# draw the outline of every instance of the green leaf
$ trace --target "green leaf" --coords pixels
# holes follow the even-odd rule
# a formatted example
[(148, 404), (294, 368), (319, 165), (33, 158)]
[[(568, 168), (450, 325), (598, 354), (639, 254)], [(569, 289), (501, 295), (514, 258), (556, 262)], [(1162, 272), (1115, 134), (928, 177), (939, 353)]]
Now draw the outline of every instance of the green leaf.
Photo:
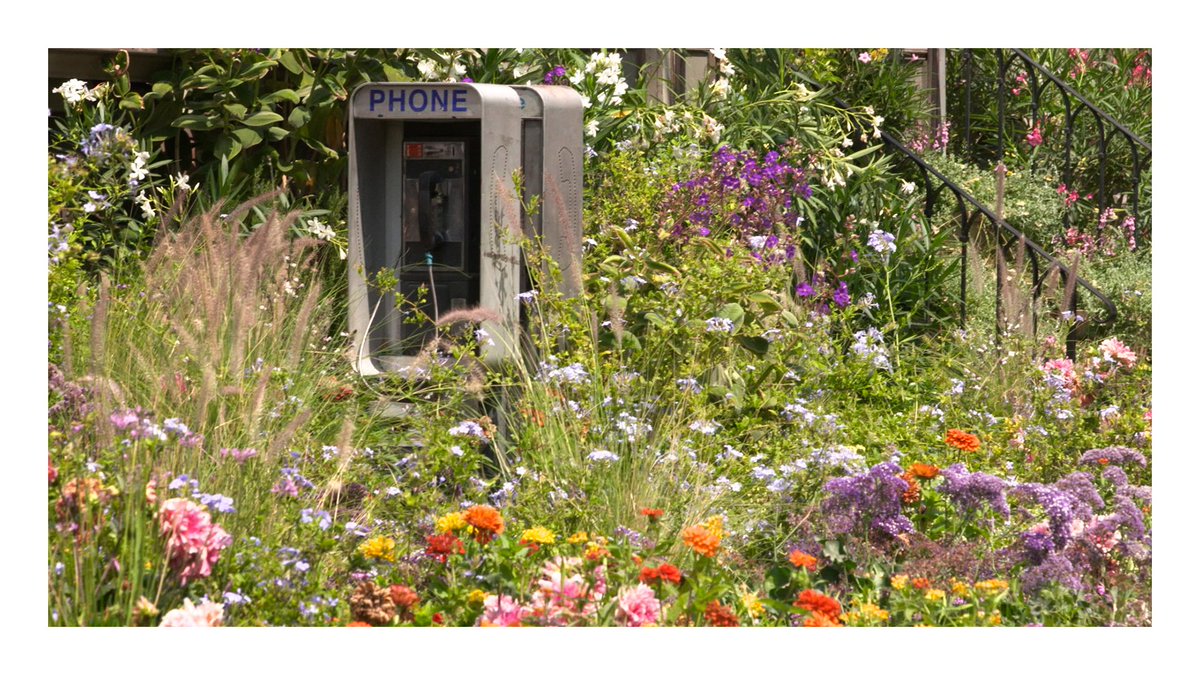
[(748, 299), (766, 309), (772, 311), (778, 311), (782, 310), (782, 306), (772, 295), (765, 291), (760, 291), (750, 295)]
[(288, 136), (290, 131), (282, 127), (270, 127), (265, 131), (272, 142), (277, 142)]
[(744, 317), (744, 310), (738, 303), (726, 303), (716, 314), (717, 317), (729, 319), (734, 325), (735, 331), (743, 325)]
[(236, 138), (243, 148), (248, 148), (258, 144), (262, 141), (262, 137), (259, 132), (249, 129), (236, 129), (232, 131), (233, 136)]
[(152, 93), (156, 96), (161, 98), (166, 96), (174, 91), (174, 88), (172, 84), (168, 82), (156, 82), (152, 87)]
[(263, 110), (241, 121), (244, 124), (251, 127), (258, 127), (267, 126), (278, 122), (283, 121), (283, 117), (277, 113)]
[(214, 154), (226, 160), (231, 160), (241, 151), (242, 147), (241, 143), (231, 134), (223, 134), (217, 141), (214, 146)]
[(757, 355), (762, 356), (768, 352), (770, 343), (767, 339), (760, 337), (742, 336), (735, 336), (735, 340), (746, 349)]
[(624, 247), (628, 250), (633, 250), (635, 247), (631, 237), (623, 230), (614, 226), (609, 228), (612, 233), (619, 239)]
[(650, 269), (676, 276), (680, 276), (680, 271), (676, 268), (666, 263), (654, 260), (647, 260), (646, 263)]
[(213, 122), (207, 117), (203, 115), (181, 115), (171, 122), (171, 126), (177, 128), (208, 130), (212, 129), (214, 126)]
[(306, 109), (301, 107), (297, 107), (292, 110), (287, 120), (288, 125), (296, 129), (300, 128), (307, 124), (311, 117), (311, 113)]
[(294, 50), (285, 50), (280, 57), (279, 62), (282, 66), (292, 74), (297, 75), (301, 73), (303, 69), (302, 65)]
[(295, 104), (299, 104), (300, 100), (299, 94), (293, 89), (281, 89), (264, 96), (260, 99), (262, 103), (275, 103), (281, 101), (286, 101)]
[(132, 110), (141, 110), (143, 107), (143, 100), (141, 96), (134, 92), (130, 92), (121, 99), (119, 106), (121, 109)]
[(239, 103), (229, 103), (222, 106), (230, 115), (237, 119), (242, 119), (248, 110), (246, 106)]
[(664, 329), (670, 327), (671, 323), (661, 315), (659, 313), (651, 311), (643, 314), (647, 321), (656, 327)]

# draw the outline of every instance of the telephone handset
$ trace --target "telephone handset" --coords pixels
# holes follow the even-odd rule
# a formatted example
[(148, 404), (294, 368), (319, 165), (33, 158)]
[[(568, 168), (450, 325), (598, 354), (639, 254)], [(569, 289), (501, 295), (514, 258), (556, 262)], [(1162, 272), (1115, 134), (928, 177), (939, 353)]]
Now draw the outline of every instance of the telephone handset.
[(438, 171), (423, 171), (418, 178), (418, 199), (419, 203), (418, 220), (420, 241), (427, 251), (435, 251), (447, 238), (447, 229), (445, 207), (446, 195), (442, 177)]

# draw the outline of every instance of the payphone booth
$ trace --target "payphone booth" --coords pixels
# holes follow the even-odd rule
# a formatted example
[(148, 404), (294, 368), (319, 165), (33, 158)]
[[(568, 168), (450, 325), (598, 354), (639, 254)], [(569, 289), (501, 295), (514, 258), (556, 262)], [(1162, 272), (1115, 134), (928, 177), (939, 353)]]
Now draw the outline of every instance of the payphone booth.
[[(351, 94), (349, 129), (349, 323), (357, 348), (356, 369), (363, 375), (405, 371), (436, 332), (435, 319), (458, 309), (484, 308), (498, 318), (481, 324), (492, 338), (480, 347), (480, 357), (490, 365), (517, 356), (521, 315), (518, 294), (529, 289), (519, 244), (520, 234), (541, 234), (564, 271), (563, 291), (577, 294), (581, 250), (582, 106), (577, 121), (567, 112), (569, 104), (553, 102), (578, 94), (536, 91), (549, 88), (498, 85), (450, 82), (446, 83), (367, 83)], [(526, 182), (529, 190), (561, 196), (550, 209), (525, 215), (513, 181), (517, 171), (537, 176)], [(555, 148), (551, 168), (546, 169), (545, 139), (565, 126), (575, 126), (575, 149)], [(396, 279), (400, 305), (370, 282), (382, 270), (389, 270)], [(562, 181), (549, 190), (547, 180)], [(573, 218), (565, 216), (567, 210), (579, 211)]]

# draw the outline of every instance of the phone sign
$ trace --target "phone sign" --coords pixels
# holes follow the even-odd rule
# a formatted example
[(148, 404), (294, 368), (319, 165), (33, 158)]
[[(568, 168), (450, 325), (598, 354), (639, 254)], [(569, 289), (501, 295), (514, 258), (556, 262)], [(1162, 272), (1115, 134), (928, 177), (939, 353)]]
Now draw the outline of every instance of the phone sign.
[(474, 90), (460, 85), (436, 86), (393, 85), (367, 86), (360, 91), (355, 108), (358, 116), (387, 117), (425, 117), (430, 116), (477, 117), (479, 109), (478, 95)]

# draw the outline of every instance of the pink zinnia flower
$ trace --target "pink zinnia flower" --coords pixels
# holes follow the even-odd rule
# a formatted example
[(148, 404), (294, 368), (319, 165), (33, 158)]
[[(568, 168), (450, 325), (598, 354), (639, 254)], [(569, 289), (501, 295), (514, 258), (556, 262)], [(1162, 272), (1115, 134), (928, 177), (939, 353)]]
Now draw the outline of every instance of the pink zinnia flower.
[(1049, 375), (1057, 377), (1061, 379), (1065, 388), (1073, 392), (1077, 390), (1079, 385), (1077, 376), (1074, 369), (1074, 363), (1069, 359), (1054, 359), (1046, 362), (1042, 367), (1043, 372)]
[(163, 618), (160, 627), (217, 627), (222, 626), (223, 618), (223, 605), (212, 602), (206, 599), (199, 606), (193, 605), (190, 599), (185, 599), (182, 607), (171, 610)]
[(640, 582), (637, 587), (625, 590), (619, 595), (618, 604), (617, 619), (622, 625), (634, 627), (655, 625), (661, 608), (661, 603), (655, 596), (653, 589)]
[(184, 584), (197, 577), (208, 577), (220, 556), (220, 551), (232, 543), (232, 537), (220, 526), (212, 523), (210, 515), (203, 507), (183, 498), (174, 498), (165, 501), (159, 511), (160, 531), (167, 540), (167, 551), (171, 566), (180, 576), (180, 580)]
[(527, 618), (531, 613), (529, 609), (521, 606), (514, 598), (489, 594), (484, 601), (484, 614), (481, 618), (481, 626), (509, 627), (521, 625), (523, 619)]
[(1100, 346), (1100, 350), (1102, 354), (1107, 360), (1116, 362), (1125, 367), (1131, 367), (1137, 362), (1137, 356), (1133, 351), (1116, 338), (1110, 338), (1101, 342)]

